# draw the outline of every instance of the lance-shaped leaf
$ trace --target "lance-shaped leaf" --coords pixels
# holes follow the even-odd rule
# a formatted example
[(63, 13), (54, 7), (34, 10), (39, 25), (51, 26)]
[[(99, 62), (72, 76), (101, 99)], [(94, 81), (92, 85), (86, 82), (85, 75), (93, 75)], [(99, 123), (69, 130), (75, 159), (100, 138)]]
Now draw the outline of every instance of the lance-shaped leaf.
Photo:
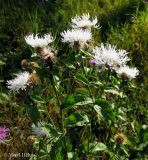
[(89, 85), (89, 80), (82, 74), (77, 74), (74, 78), (78, 81), (86, 85)]
[(35, 95), (36, 96), (33, 96), (30, 98), (36, 102), (43, 104), (46, 104), (47, 102), (47, 101), (39, 96)]
[(103, 143), (97, 142), (93, 142), (95, 143), (91, 143), (90, 142), (89, 147), (90, 152), (95, 153), (93, 152), (103, 151), (107, 149), (106, 145)]
[(75, 106), (79, 106), (83, 105), (92, 104), (93, 103), (91, 99), (91, 98), (81, 94), (73, 94), (75, 95), (70, 95), (64, 98), (62, 102), (62, 107), (63, 109)]
[(89, 119), (86, 113), (85, 112), (81, 112), (81, 113), (76, 112), (70, 115), (70, 116), (65, 119), (64, 123), (65, 125), (70, 127), (77, 126), (83, 126), (88, 124), (89, 123)]
[[(107, 100), (99, 98), (100, 99), (96, 99), (95, 104), (101, 107), (101, 109), (99, 109), (99, 113), (101, 110), (101, 112), (103, 116), (106, 120), (111, 120), (113, 123), (115, 120), (115, 115), (113, 111), (111, 106)], [(95, 109), (96, 111), (96, 108)]]

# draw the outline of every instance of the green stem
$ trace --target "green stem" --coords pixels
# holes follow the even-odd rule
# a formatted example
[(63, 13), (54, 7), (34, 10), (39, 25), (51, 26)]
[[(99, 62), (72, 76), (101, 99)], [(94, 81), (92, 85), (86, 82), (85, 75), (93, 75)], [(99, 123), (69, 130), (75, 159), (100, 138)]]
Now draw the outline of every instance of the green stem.
[(60, 107), (61, 104), (60, 103), (59, 97), (56, 89), (55, 86), (53, 78), (53, 77), (50, 73), (50, 81), (52, 85), (54, 92), (55, 93), (58, 105)]
[[(90, 120), (90, 124), (88, 134), (89, 138), (88, 139), (88, 147), (87, 145), (88, 149), (88, 154), (90, 149), (89, 146), (92, 136), (91, 135), (92, 132), (91, 131), (91, 117), (89, 118)], [(85, 70), (83, 62), (83, 59), (81, 55), (82, 64), (81, 62), (81, 64), (83, 71), (83, 72), (86, 78), (86, 75), (87, 77)], [(87, 87), (91, 98), (93, 102), (94, 102), (94, 101), (91, 90), (89, 86), (89, 84)], [(93, 113), (93, 108), (92, 111)], [(80, 52), (80, 54), (81, 54), (81, 53)]]
[[(89, 84), (87, 87), (91, 98), (92, 100), (93, 101), (94, 101), (93, 98), (90, 87), (89, 88)], [(83, 60), (82, 58), (82, 63), (81, 64), (83, 71), (83, 72), (86, 78), (86, 73), (84, 67)]]
[(108, 71), (106, 81), (106, 86), (109, 81), (110, 76), (111, 72), (111, 70), (108, 66)]
[[(50, 73), (50, 79), (53, 89), (55, 93), (58, 105), (60, 109), (61, 121), (61, 128), (63, 135), (65, 135), (64, 131), (65, 133), (64, 123), (64, 119), (63, 121), (64, 117), (63, 109), (61, 109), (61, 103), (59, 98), (58, 93), (55, 86), (53, 78), (53, 77)], [(64, 136), (64, 148), (65, 156), (66, 160), (68, 160), (67, 151), (66, 143), (66, 139)]]

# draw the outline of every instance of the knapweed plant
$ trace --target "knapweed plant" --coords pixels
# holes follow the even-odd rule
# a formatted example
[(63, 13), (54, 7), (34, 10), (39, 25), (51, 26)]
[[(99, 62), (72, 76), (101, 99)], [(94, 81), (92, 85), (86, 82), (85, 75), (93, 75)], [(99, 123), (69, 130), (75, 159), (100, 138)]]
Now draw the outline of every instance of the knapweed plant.
[(89, 14), (83, 14), (81, 17), (77, 16), (72, 18), (68, 28), (60, 34), (60, 39), (57, 44), (57, 37), (53, 37), (51, 33), (43, 34), (45, 35), (35, 34), (26, 35), (24, 39), (32, 51), (32, 56), (28, 59), (22, 59), (21, 64), (23, 71), (15, 75), (13, 80), (7, 80), (7, 86), (16, 96), (16, 102), (21, 106), (25, 108), (32, 121), (32, 127), (27, 139), (32, 145), (31, 152), (37, 156), (29, 159), (67, 160), (70, 159), (76, 160), (83, 159), (89, 160), (102, 159), (125, 159), (129, 157), (128, 150), (128, 146), (131, 146), (130, 141), (127, 137), (128, 133), (126, 119), (128, 110), (127, 109), (130, 101), (126, 94), (129, 89), (133, 89), (135, 87), (133, 81), (139, 73), (138, 69), (131, 66), (130, 59), (127, 51), (117, 48), (115, 45), (109, 44), (98, 43), (94, 41), (94, 33), (99, 32), (101, 26), (100, 26), (96, 17), (92, 18)]

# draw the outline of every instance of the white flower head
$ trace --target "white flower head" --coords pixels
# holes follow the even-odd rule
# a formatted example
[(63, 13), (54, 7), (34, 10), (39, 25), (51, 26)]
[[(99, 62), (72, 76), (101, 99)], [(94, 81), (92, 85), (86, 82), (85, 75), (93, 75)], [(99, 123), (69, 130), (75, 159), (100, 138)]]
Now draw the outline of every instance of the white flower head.
[(116, 68), (116, 73), (117, 73), (119, 78), (127, 78), (132, 79), (137, 78), (135, 77), (139, 74), (139, 70), (137, 68), (133, 68), (128, 66), (123, 66), (121, 67), (117, 69)]
[(100, 44), (102, 45), (99, 47), (95, 47), (93, 50), (94, 55), (95, 53), (95, 58), (97, 61), (99, 63), (108, 65), (109, 67), (113, 69), (119, 66), (124, 66), (127, 62), (128, 61), (130, 60), (127, 55), (128, 53), (124, 50), (116, 49), (116, 47), (114, 46), (109, 45), (111, 44), (107, 44), (105, 47), (104, 44)]
[(32, 82), (29, 81), (30, 75), (30, 73), (26, 72), (18, 74), (17, 73), (17, 77), (11, 80), (8, 80), (7, 82), (7, 86), (11, 91), (15, 91), (18, 92), (20, 90), (26, 90), (27, 86)]
[(84, 45), (81, 46), (81, 44), (83, 44), (91, 41), (92, 39), (92, 35), (90, 31), (88, 31), (80, 29), (71, 29), (73, 30), (68, 30), (61, 33), (62, 38), (62, 42), (64, 42), (68, 43), (72, 46), (74, 46), (76, 44), (80, 45), (80, 48)]
[(42, 48), (48, 46), (48, 44), (52, 42), (53, 41), (53, 37), (49, 34), (45, 34), (43, 37), (39, 37), (38, 35), (33, 36), (35, 35), (32, 34), (25, 37), (25, 39), (26, 43), (34, 48), (41, 47)]
[(44, 137), (48, 135), (48, 132), (45, 127), (44, 127), (39, 123), (38, 122), (37, 126), (33, 124), (32, 127), (32, 132), (36, 135), (40, 137)]
[(80, 18), (79, 16), (75, 16), (75, 17), (71, 19), (72, 25), (71, 23), (72, 28), (78, 28), (91, 30), (91, 28), (100, 28), (98, 24), (97, 26), (98, 21), (96, 16), (94, 19), (90, 20), (90, 16), (89, 13), (87, 14), (83, 14)]

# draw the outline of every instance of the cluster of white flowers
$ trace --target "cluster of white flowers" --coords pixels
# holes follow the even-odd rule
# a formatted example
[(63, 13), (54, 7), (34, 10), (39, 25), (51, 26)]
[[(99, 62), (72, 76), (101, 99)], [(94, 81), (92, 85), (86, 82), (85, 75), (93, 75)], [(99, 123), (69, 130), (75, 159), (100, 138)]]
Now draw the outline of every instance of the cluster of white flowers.
[[(136, 77), (139, 73), (139, 71), (135, 68), (130, 68), (127, 64), (127, 63), (130, 59), (128, 58), (128, 54), (125, 50), (117, 49), (115, 46), (108, 44), (105, 45), (101, 43), (99, 47), (95, 47), (93, 50), (94, 55), (94, 59), (91, 59), (90, 63), (96, 64), (96, 65), (100, 66), (105, 65), (115, 70), (119, 78), (127, 78), (132, 79)], [(61, 33), (62, 38), (62, 42), (64, 42), (69, 43), (71, 47), (74, 47), (78, 49), (87, 49), (89, 48), (92, 41), (92, 36), (91, 29), (94, 28), (101, 28), (97, 24), (98, 22), (96, 16), (94, 19), (90, 20), (90, 15), (88, 14), (83, 14), (81, 17), (77, 16), (71, 19), (71, 25), (72, 29), (65, 31)], [(31, 34), (27, 36), (25, 36), (25, 39), (26, 43), (36, 49), (36, 55), (40, 57), (47, 62), (48, 60), (48, 63), (55, 62), (56, 58), (56, 52), (51, 49), (48, 45), (54, 40), (50, 33), (48, 33), (41, 37), (40, 38), (38, 34), (36, 35)], [(31, 78), (30, 73), (26, 72), (18, 74), (17, 73), (17, 77), (12, 80), (8, 80), (7, 82), (7, 86), (10, 90), (18, 92), (20, 90), (26, 90), (26, 89), (30, 84), (31, 83), (30, 78)]]
[(115, 48), (117, 47), (113, 46), (109, 45), (111, 44), (107, 44), (105, 47), (105, 45), (101, 43), (100, 47), (95, 47), (93, 50), (94, 55), (95, 53), (95, 58), (98, 64), (105, 64), (110, 67), (112, 68), (116, 68), (116, 67), (125, 65), (127, 62), (128, 61), (130, 60), (127, 56), (128, 53), (124, 50), (119, 50)]
[(88, 14), (83, 14), (82, 17), (76, 16), (75, 17), (71, 19), (71, 21), (72, 25), (71, 23), (72, 28), (79, 28), (89, 30), (91, 30), (91, 28), (100, 28), (98, 24), (97, 26), (98, 21), (96, 16), (93, 20), (92, 18), (92, 22), (90, 19), (90, 15)]
[(116, 73), (117, 73), (118, 77), (123, 78), (127, 78), (132, 79), (136, 77), (139, 73), (139, 71), (135, 68), (129, 68), (131, 67), (127, 66), (127, 62), (131, 59), (128, 58), (128, 54), (125, 50), (117, 49), (116, 47), (109, 44), (106, 45), (106, 46), (103, 44), (101, 44), (100, 47), (95, 47), (93, 50), (95, 61), (94, 61), (97, 66), (99, 64), (106, 65), (112, 69), (115, 69)]
[(26, 90), (26, 89), (31, 82), (29, 81), (30, 75), (30, 73), (29, 72), (25, 72), (23, 73), (17, 74), (17, 77), (12, 80), (8, 80), (7, 83), (8, 86), (7, 86), (11, 91), (15, 91), (18, 92), (20, 90)]
[(39, 35), (35, 35), (35, 36), (32, 34), (25, 37), (25, 39), (26, 43), (34, 48), (41, 47), (41, 48), (49, 46), (47, 45), (50, 44), (52, 41), (53, 43), (53, 37), (49, 34), (44, 35), (43, 37), (39, 37)]
[(91, 28), (99, 28), (99, 26), (97, 26), (97, 20), (96, 16), (91, 22), (90, 17), (90, 15), (88, 14), (83, 14), (81, 17), (77, 16), (71, 19), (71, 25), (72, 29), (65, 31), (61, 33), (62, 38), (62, 42), (65, 42), (70, 44), (70, 46), (75, 48), (82, 49), (88, 49), (92, 41), (92, 37)]
[[(131, 59), (128, 57), (128, 53), (124, 50), (115, 48), (117, 47), (116, 46), (108, 44), (105, 45), (101, 43), (99, 47), (95, 47), (93, 50), (94, 55), (94, 59), (91, 59), (90, 62), (99, 66), (105, 65), (115, 70), (119, 77), (121, 78), (125, 77), (131, 79), (136, 77), (139, 73), (139, 71), (135, 68), (131, 68), (127, 66), (127, 62)], [(71, 25), (72, 29), (65, 31), (61, 33), (62, 38), (62, 42), (64, 42), (69, 43), (71, 47), (84, 50), (89, 48), (92, 41), (92, 36), (91, 29), (94, 28), (101, 28), (99, 27), (101, 26), (97, 25), (98, 21), (96, 17), (91, 20), (90, 19), (90, 15), (88, 14), (84, 14), (80, 17), (76, 15), (74, 18), (71, 19)]]

